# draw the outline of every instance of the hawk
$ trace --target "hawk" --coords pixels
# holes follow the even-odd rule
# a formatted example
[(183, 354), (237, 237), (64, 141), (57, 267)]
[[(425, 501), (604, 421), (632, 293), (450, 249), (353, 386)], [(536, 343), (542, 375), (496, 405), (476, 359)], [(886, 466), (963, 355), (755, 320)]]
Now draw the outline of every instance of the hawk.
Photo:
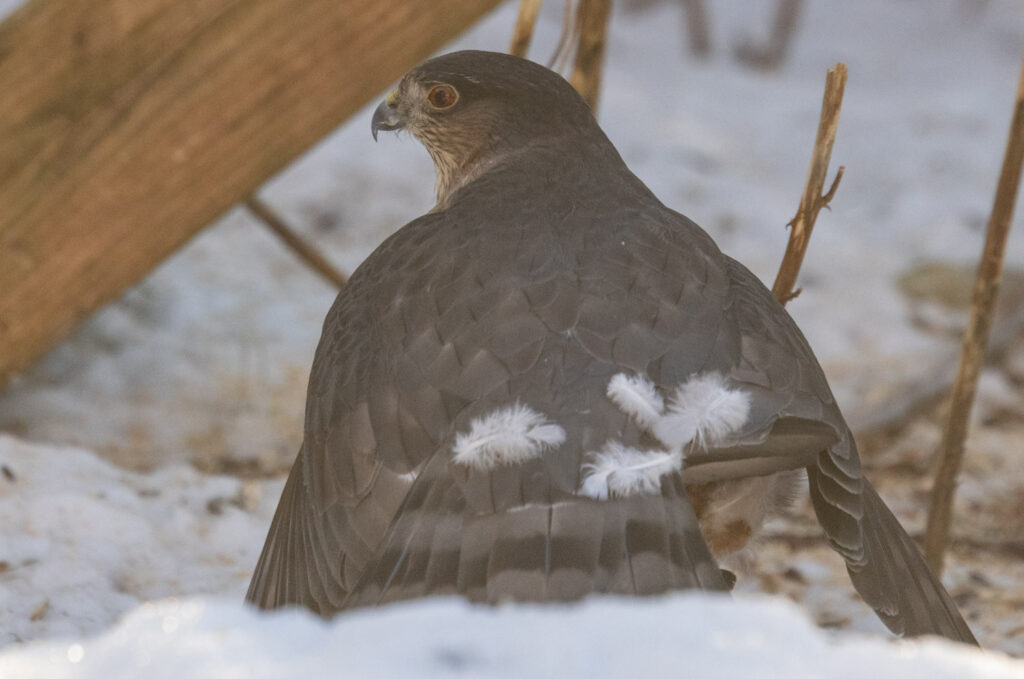
[(585, 103), (562, 77), (527, 60), (497, 53), (464, 51), (433, 58), (410, 71), (373, 114), (372, 131), (406, 130), (425, 145), (436, 166), (437, 205), (384, 241), (355, 271), (327, 315), (309, 381), (302, 446), (287, 481), (246, 598), (262, 608), (299, 604), (327, 617), (348, 608), (435, 594), (460, 594), (477, 601), (567, 601), (595, 593), (650, 595), (683, 588), (729, 590), (734, 576), (722, 568), (752, 545), (767, 515), (790, 498), (805, 474), (814, 508), (831, 546), (845, 559), (854, 587), (897, 634), (936, 634), (976, 644), (957, 609), (908, 536), (863, 475), (854, 441), (812, 351), (791, 317), (747, 268), (722, 253), (701, 227), (666, 206), (628, 169)]

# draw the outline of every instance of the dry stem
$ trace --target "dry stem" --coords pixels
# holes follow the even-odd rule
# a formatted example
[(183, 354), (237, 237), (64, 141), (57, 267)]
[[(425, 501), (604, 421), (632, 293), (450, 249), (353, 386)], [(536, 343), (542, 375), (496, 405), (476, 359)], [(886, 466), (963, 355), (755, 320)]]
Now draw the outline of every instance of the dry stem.
[(793, 290), (817, 216), (821, 208), (828, 206), (838, 188), (844, 169), (840, 167), (828, 192), (822, 194), (835, 138), (847, 75), (846, 64), (838, 63), (828, 71), (819, 124), (806, 184), (797, 213), (789, 224), (791, 231), (786, 251), (772, 290), (775, 297), (783, 304), (799, 294), (799, 290)]
[(519, 12), (508, 52), (515, 56), (522, 57), (526, 56), (537, 20), (542, 0), (521, 0)]
[(605, 46), (605, 38), (612, 0), (580, 0), (579, 11), (579, 27), (580, 33), (573, 72), (569, 81), (587, 102), (592, 110), (596, 110), (600, 86)]
[(313, 245), (307, 242), (285, 223), (281, 217), (268, 205), (254, 195), (249, 195), (244, 202), (245, 206), (265, 225), (280, 238), (283, 243), (290, 249), (305, 263), (335, 287), (340, 288), (346, 283), (346, 276), (333, 266), (321, 252)]
[(558, 42), (550, 60), (547, 64), (548, 68), (561, 73), (572, 51), (572, 47), (576, 41), (576, 36), (578, 25), (577, 17), (573, 7), (573, 0), (564, 0), (562, 27)]
[(949, 412), (941, 443), (925, 537), (925, 555), (934, 572), (940, 575), (949, 535), (956, 479), (962, 462), (969, 417), (976, 391), (978, 377), (984, 356), (1003, 267), (1004, 251), (1014, 210), (1024, 156), (1024, 63), (1022, 65), (1012, 121), (993, 207), (987, 227), (987, 234), (974, 285), (971, 315), (963, 340), (961, 360), (951, 396)]

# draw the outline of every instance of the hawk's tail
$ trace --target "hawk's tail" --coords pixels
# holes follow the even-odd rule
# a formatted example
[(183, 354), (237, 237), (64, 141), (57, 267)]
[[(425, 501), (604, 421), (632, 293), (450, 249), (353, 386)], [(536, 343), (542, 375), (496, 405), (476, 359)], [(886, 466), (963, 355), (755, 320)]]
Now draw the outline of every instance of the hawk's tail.
[(409, 493), (412, 505), (404, 507), (375, 558), (351, 594), (344, 607), (367, 605), (433, 594), (460, 593), (475, 601), (572, 601), (593, 593), (654, 594), (676, 589), (696, 588), (724, 590), (728, 588), (700, 533), (698, 523), (680, 484), (667, 485), (663, 494), (604, 501), (577, 498), (551, 503), (529, 503), (486, 515), (467, 511), (459, 489), (439, 477), (433, 485)]
[(848, 571), (855, 587), (868, 604), (872, 606), (883, 621), (894, 633), (909, 636), (933, 634), (966, 643), (977, 645), (977, 641), (946, 590), (928, 566), (916, 545), (869, 483), (865, 481), (862, 495), (864, 511), (862, 522), (866, 553), (865, 564), (858, 566), (848, 564)]

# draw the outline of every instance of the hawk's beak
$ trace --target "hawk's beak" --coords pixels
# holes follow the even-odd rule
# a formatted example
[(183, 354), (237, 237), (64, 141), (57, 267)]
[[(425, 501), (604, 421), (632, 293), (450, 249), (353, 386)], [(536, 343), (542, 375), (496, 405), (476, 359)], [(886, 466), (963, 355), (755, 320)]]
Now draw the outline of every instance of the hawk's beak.
[(403, 128), (404, 122), (397, 108), (398, 91), (396, 89), (389, 93), (385, 100), (378, 106), (373, 115), (371, 123), (371, 130), (374, 140), (377, 140), (378, 131), (389, 131)]

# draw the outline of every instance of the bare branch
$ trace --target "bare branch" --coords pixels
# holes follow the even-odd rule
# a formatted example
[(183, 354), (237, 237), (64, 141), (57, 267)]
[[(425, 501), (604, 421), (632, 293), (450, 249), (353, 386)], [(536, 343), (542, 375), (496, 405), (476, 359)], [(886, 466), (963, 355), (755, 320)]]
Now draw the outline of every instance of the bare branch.
[(514, 56), (523, 57), (527, 54), (537, 20), (542, 0), (521, 0), (519, 12), (508, 52)]
[(836, 175), (830, 188), (821, 198), (821, 208), (829, 208), (832, 199), (833, 199), (845, 170), (845, 166), (840, 166), (837, 171)]
[(803, 289), (802, 287), (798, 287), (791, 292), (790, 292), (783, 298), (779, 300), (781, 304), (786, 305), (790, 301), (796, 298), (802, 293)]
[(253, 214), (259, 220), (280, 238), (283, 243), (290, 249), (305, 263), (331, 284), (339, 289), (346, 283), (347, 277), (333, 266), (321, 252), (313, 245), (307, 242), (285, 223), (282, 219), (271, 207), (254, 195), (250, 195), (245, 199), (244, 204)]
[(579, 27), (580, 33), (573, 72), (568, 80), (587, 102), (592, 110), (596, 110), (600, 87), (605, 47), (605, 39), (611, 4), (611, 0), (580, 0), (579, 11)]
[(956, 479), (962, 462), (969, 417), (977, 387), (977, 382), (985, 351), (1002, 273), (1005, 246), (1014, 210), (1024, 157), (1024, 64), (1022, 64), (1012, 121), (985, 242), (974, 285), (971, 315), (963, 340), (961, 360), (951, 396), (949, 412), (940, 447), (925, 537), (925, 552), (927, 560), (937, 575), (941, 573), (949, 535)]
[(829, 191), (822, 194), (836, 134), (844, 89), (847, 77), (846, 64), (838, 63), (828, 71), (818, 129), (808, 175), (798, 211), (790, 223), (791, 231), (784, 257), (772, 289), (773, 294), (783, 305), (796, 295), (793, 290), (818, 213), (834, 197), (844, 170), (840, 167)]
[(578, 16), (573, 10), (573, 0), (564, 0), (562, 27), (558, 42), (550, 60), (547, 64), (548, 68), (557, 72), (561, 72), (567, 62), (573, 46), (575, 45), (578, 26)]

